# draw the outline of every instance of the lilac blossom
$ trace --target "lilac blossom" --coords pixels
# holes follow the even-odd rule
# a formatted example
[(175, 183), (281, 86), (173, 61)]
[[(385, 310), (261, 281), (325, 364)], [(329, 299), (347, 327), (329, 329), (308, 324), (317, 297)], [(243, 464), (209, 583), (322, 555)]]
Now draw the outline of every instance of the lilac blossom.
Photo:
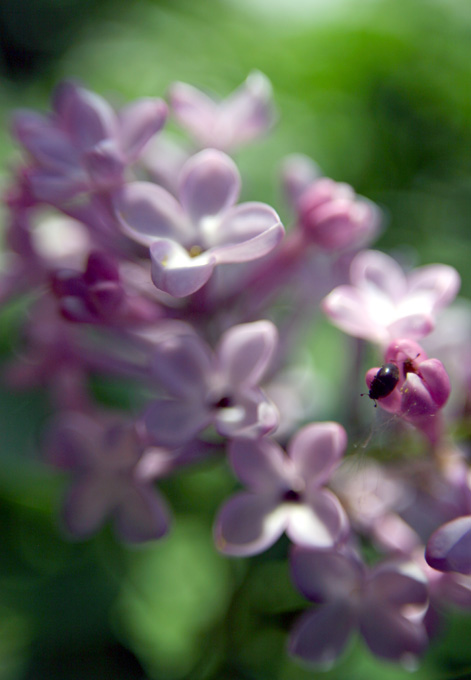
[(396, 338), (401, 337), (417, 340), (425, 336), (434, 329), (436, 313), (453, 301), (459, 289), (460, 281), (459, 275), (453, 267), (442, 265), (430, 265), (419, 268), (405, 275), (397, 262), (386, 254), (374, 250), (361, 252), (353, 259), (350, 269), (351, 285), (343, 285), (334, 289), (322, 302), (322, 309), (333, 323), (346, 333), (384, 345)]
[(228, 151), (245, 144), (261, 136), (272, 126), (274, 119), (274, 109), (272, 99), (272, 90), (270, 82), (261, 72), (253, 71), (242, 85), (223, 101), (216, 101), (195, 87), (178, 81), (170, 87), (169, 100), (174, 115), (177, 121), (201, 147), (211, 147)]
[(66, 413), (55, 425), (50, 434), (49, 443), (49, 458), (51, 463), (70, 472), (73, 478), (64, 502), (64, 523), (69, 533), (77, 538), (86, 538), (96, 532), (108, 518), (113, 518), (117, 533), (125, 542), (136, 543), (161, 538), (169, 529), (170, 517), (166, 504), (154, 487), (153, 480), (169, 471), (170, 465), (169, 453), (163, 449), (153, 448), (144, 451), (135, 427), (119, 422), (103, 422), (80, 413)]
[(117, 114), (102, 97), (72, 82), (64, 82), (57, 89), (53, 98), (52, 113), (46, 116), (27, 110), (17, 111), (13, 121), (13, 133), (29, 154), (33, 163), (29, 173), (29, 182), (34, 195), (40, 200), (59, 205), (84, 192), (108, 190), (123, 182), (125, 168), (137, 159), (150, 138), (163, 127), (167, 113), (167, 107), (161, 99), (141, 99), (124, 107)]
[[(445, 572), (456, 572), (469, 575), (471, 574), (471, 514), (470, 514), (454, 519), (438, 528), (432, 535), (428, 541), (425, 555), (427, 563), (435, 569)], [(469, 511), (471, 513), (471, 503)]]
[(156, 341), (152, 365), (152, 371), (155, 378), (166, 390), (172, 398), (155, 400), (148, 408), (145, 417), (146, 426), (157, 444), (175, 448), (191, 440), (200, 432), (212, 424), (220, 435), (231, 438), (244, 437), (258, 437), (273, 430), (278, 422), (277, 410), (258, 386), (272, 359), (277, 343), (276, 327), (270, 321), (261, 321), (235, 326), (224, 333), (214, 353), (208, 346), (189, 326), (186, 331), (161, 337)]
[[(378, 399), (379, 405), (388, 412), (396, 414), (420, 429), (434, 442), (439, 439), (441, 432), (441, 424), (440, 411), (445, 405), (450, 394), (451, 388), (449, 377), (442, 363), (436, 358), (429, 359), (422, 347), (412, 340), (404, 339), (398, 339), (390, 344), (386, 350), (384, 357), (384, 364), (391, 363), (396, 365), (399, 370), (399, 379), (396, 386), (389, 395)], [(369, 370), (366, 375), (366, 383), (369, 389), (380, 367), (376, 367)]]
[(207, 149), (190, 158), (184, 166), (180, 175), (179, 202), (163, 188), (148, 182), (130, 183), (114, 194), (114, 203), (119, 217), (127, 233), (138, 242), (149, 246), (152, 265), (152, 278), (157, 288), (175, 297), (184, 297), (200, 289), (209, 279), (217, 264), (246, 262), (262, 257), (274, 249), (283, 236), (284, 230), (276, 212), (266, 204), (253, 202), (235, 205), (240, 191), (240, 176), (234, 162), (219, 150)]
[(338, 423), (326, 422), (307, 425), (293, 437), (285, 453), (277, 443), (266, 438), (256, 440), (232, 442), (229, 451), (231, 465), (238, 479), (246, 485), (248, 490), (239, 493), (227, 501), (220, 510), (215, 523), (214, 533), (217, 548), (225, 554), (239, 556), (251, 555), (262, 552), (275, 543), (284, 531), (294, 543), (320, 548), (330, 548), (346, 537), (348, 526), (347, 517), (336, 496), (324, 487), (339, 464), (346, 447), (347, 439), (345, 431)]
[(293, 579), (297, 587), (306, 598), (320, 604), (316, 609), (307, 611), (299, 620), (291, 634), (289, 649), (291, 653), (309, 663), (324, 666), (331, 666), (344, 650), (355, 629), (360, 632), (371, 652), (380, 658), (408, 664), (423, 653), (427, 645), (427, 635), (419, 613), (424, 612), (427, 601), (427, 587), (423, 572), (411, 562), (392, 560), (381, 563), (372, 568), (366, 568), (354, 554), (329, 551), (317, 551), (295, 545), (291, 555), (291, 566)]

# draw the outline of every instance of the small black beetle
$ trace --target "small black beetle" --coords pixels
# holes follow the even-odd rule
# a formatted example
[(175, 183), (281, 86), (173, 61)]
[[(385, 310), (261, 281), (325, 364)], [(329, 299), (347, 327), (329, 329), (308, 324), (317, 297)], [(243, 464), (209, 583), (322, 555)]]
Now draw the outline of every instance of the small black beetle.
[(378, 371), (372, 380), (368, 394), (369, 398), (375, 402), (374, 406), (377, 407), (376, 400), (378, 399), (386, 397), (392, 393), (399, 380), (399, 369), (397, 365), (393, 363), (385, 363)]

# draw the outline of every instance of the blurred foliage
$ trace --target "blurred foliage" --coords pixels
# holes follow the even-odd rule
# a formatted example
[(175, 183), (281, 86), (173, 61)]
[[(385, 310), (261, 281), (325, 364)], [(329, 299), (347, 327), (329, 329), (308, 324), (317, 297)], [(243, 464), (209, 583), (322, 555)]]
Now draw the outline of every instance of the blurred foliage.
[[(272, 79), (280, 118), (275, 135), (239, 154), (238, 161), (246, 179), (245, 196), (273, 202), (290, 219), (280, 200), (275, 169), (285, 153), (304, 152), (317, 161), (327, 175), (347, 182), (383, 207), (388, 225), (378, 245), (412, 263), (444, 262), (455, 265), (463, 276), (463, 294), (471, 294), (471, 269), (468, 265), (471, 194), (471, 7), (467, 1), (409, 0), (345, 1), (334, 11), (319, 1), (319, 12), (297, 17), (294, 1), (286, 15), (256, 9), (257, 2), (242, 4), (211, 0), (138, 1), (102, 0), (2, 0), (0, 8), (0, 110), (6, 116), (17, 106), (47, 108), (51, 89), (62, 77), (76, 77), (117, 102), (138, 96), (164, 94), (171, 80), (183, 80), (224, 96), (257, 67)], [(325, 673), (304, 669), (285, 656), (286, 632), (299, 611), (306, 606), (291, 586), (285, 556), (288, 543), (281, 542), (262, 557), (246, 561), (221, 559), (211, 544), (211, 517), (234, 485), (223, 466), (205, 467), (161, 484), (176, 513), (175, 528), (169, 539), (137, 551), (119, 547), (109, 529), (82, 545), (64, 542), (56, 515), (65, 482), (39, 463), (40, 433), (50, 409), (42, 393), (12, 394), (3, 389), (1, 399), (0, 521), (2, 540), (0, 555), (0, 680), (168, 680), (310, 680), (321, 677), (330, 680), (401, 680), (411, 677), (409, 671), (377, 662), (357, 640), (337, 667)], [(432, 648), (414, 677), (419, 680), (471, 677), (470, 619), (453, 613), (447, 633)], [(21, 307), (8, 309), (0, 318), (0, 351), (4, 357), (13, 354)], [(343, 369), (337, 358), (339, 343), (329, 331), (316, 332), (316, 355), (340, 377)], [(126, 387), (97, 381), (91, 386), (102, 403), (126, 406)], [(10, 155), (15, 154), (6, 126), (0, 133), (1, 177), (6, 178)]]

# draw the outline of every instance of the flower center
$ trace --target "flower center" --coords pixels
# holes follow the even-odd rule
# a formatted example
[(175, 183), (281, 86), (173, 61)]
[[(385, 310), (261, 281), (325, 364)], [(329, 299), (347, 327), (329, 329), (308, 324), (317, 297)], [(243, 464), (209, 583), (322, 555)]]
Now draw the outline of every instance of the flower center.
[(301, 494), (293, 489), (290, 489), (283, 493), (282, 499), (284, 502), (293, 503), (297, 503), (301, 501)]

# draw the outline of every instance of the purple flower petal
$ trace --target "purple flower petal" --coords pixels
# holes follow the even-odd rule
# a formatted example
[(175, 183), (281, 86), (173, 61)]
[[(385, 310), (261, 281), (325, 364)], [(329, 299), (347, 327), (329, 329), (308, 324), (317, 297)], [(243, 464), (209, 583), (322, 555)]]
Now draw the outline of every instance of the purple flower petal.
[(150, 182), (132, 182), (113, 194), (113, 203), (118, 216), (127, 233), (136, 240), (145, 245), (150, 245), (158, 238), (166, 237), (186, 242), (190, 234), (188, 225), (181, 207), (174, 197), (164, 189)]
[(30, 175), (30, 181), (34, 195), (39, 199), (43, 201), (52, 203), (63, 202), (68, 200), (88, 188), (88, 182), (85, 173), (77, 169), (76, 173), (65, 174), (55, 169), (51, 170), (39, 167), (33, 169)]
[(134, 486), (126, 495), (116, 511), (116, 527), (118, 535), (125, 541), (131, 543), (138, 543), (146, 541), (159, 539), (168, 532), (170, 521), (168, 510), (162, 498), (151, 487), (143, 486)]
[(241, 492), (228, 500), (220, 510), (215, 522), (214, 537), (217, 548), (225, 554), (237, 556), (246, 556), (261, 553), (278, 540), (286, 527), (286, 512), (279, 508), (278, 500), (270, 496), (261, 496), (245, 492)]
[(148, 408), (144, 416), (145, 424), (155, 443), (159, 445), (175, 448), (187, 443), (199, 432), (211, 423), (210, 413), (200, 402), (190, 402), (175, 400), (159, 400), (152, 403)]
[(307, 156), (303, 154), (293, 154), (286, 157), (283, 162), (281, 170), (281, 180), (285, 196), (293, 209), (295, 209), (298, 202), (305, 190), (316, 180), (320, 177), (321, 173), (319, 167)]
[(337, 600), (321, 606), (314, 611), (308, 611), (298, 620), (290, 636), (289, 652), (309, 663), (326, 667), (331, 666), (343, 652), (353, 631), (356, 621), (356, 615), (347, 600)]
[(368, 585), (368, 597), (387, 606), (393, 607), (399, 610), (404, 606), (410, 604), (425, 605), (428, 597), (427, 581), (423, 571), (419, 566), (412, 562), (402, 562), (393, 561), (384, 563), (373, 569)]
[(175, 116), (180, 125), (186, 129), (198, 140), (206, 147), (210, 142), (211, 134), (214, 126), (218, 109), (218, 104), (202, 92), (196, 88), (181, 82), (176, 82), (169, 88), (169, 100)]
[(404, 337), (412, 339), (419, 339), (430, 333), (434, 327), (434, 321), (428, 312), (422, 313), (418, 312), (403, 317), (396, 320), (387, 326), (389, 337)]
[(205, 343), (195, 334), (169, 335), (157, 341), (152, 363), (153, 372), (161, 383), (172, 396), (184, 398), (204, 399), (207, 391), (207, 379), (212, 367), (211, 356)]
[(104, 475), (90, 474), (82, 474), (73, 484), (66, 497), (63, 513), (65, 526), (71, 534), (80, 538), (88, 537), (98, 530), (116, 506), (116, 483)]
[(360, 630), (369, 648), (376, 656), (394, 661), (410, 662), (411, 656), (416, 657), (421, 655), (427, 647), (428, 639), (423, 625), (408, 619), (397, 611), (384, 606), (380, 607), (377, 602), (372, 602), (369, 606), (363, 607), (360, 622)]
[(159, 239), (154, 241), (150, 248), (151, 262), (151, 273), (153, 282), (158, 289), (178, 298), (187, 296), (199, 290), (210, 278), (214, 270), (215, 260), (211, 254), (203, 253), (194, 257), (190, 256), (187, 250), (174, 241), (167, 239)]
[(119, 135), (119, 140), (120, 146), (125, 155), (128, 162), (133, 161), (139, 156), (143, 148), (155, 133), (157, 133), (164, 125), (167, 115), (167, 107), (164, 101), (160, 99), (148, 98), (143, 98), (136, 101), (123, 108), (119, 113), (120, 128)]
[(262, 203), (253, 202), (240, 204), (228, 211), (211, 235), (207, 234), (207, 240), (214, 244), (211, 250), (219, 263), (230, 263), (251, 261), (260, 258), (272, 251), (284, 237), (284, 228), (276, 212), (268, 206)]
[(269, 321), (262, 321), (238, 325), (233, 327), (224, 333), (217, 349), (217, 353), (220, 369), (226, 382), (231, 385), (256, 385), (261, 380), (271, 361), (277, 345), (278, 336), (276, 327)]
[(445, 524), (435, 531), (430, 538), (427, 545), (425, 555), (426, 561), (432, 568), (445, 572), (454, 571), (464, 574), (471, 574), (471, 516), (464, 516), (453, 520)]
[(74, 168), (78, 162), (78, 155), (64, 132), (53, 125), (50, 119), (27, 110), (19, 110), (14, 115), (12, 127), (12, 131), (15, 136), (40, 165), (59, 171), (67, 172)]
[(70, 82), (65, 82), (60, 85), (55, 92), (53, 104), (62, 124), (70, 135), (76, 147), (84, 151), (89, 150), (103, 139), (116, 137), (118, 130), (118, 120), (116, 114), (107, 102), (100, 96)]
[(346, 514), (336, 496), (326, 489), (316, 489), (315, 493), (310, 493), (305, 503), (294, 503), (290, 504), (289, 522), (286, 532), (289, 537), (295, 544), (322, 549), (331, 548), (346, 536), (348, 528), (348, 522)]
[(289, 455), (306, 480), (311, 480), (320, 486), (329, 480), (333, 472), (338, 465), (346, 447), (347, 441), (347, 436), (343, 426), (333, 422), (315, 423), (305, 426), (294, 436), (289, 445), (288, 450)]
[(282, 492), (285, 488), (289, 479), (287, 462), (289, 463), (282, 449), (276, 442), (264, 438), (256, 440), (239, 440), (231, 442), (229, 450), (230, 462), (239, 480), (253, 491), (259, 493)]
[(428, 390), (436, 405), (440, 408), (444, 406), (447, 401), (451, 391), (451, 386), (449, 377), (442, 363), (437, 359), (428, 359), (419, 363), (419, 369), (422, 377), (426, 384)]
[(230, 157), (223, 153), (214, 149), (207, 149), (197, 154), (189, 159), (182, 170), (180, 181), (180, 198), (182, 206), (195, 224), (207, 217), (215, 216), (233, 206), (237, 200), (240, 190), (240, 177), (237, 167)]
[(299, 546), (293, 546), (291, 553), (291, 567), (292, 577), (297, 587), (306, 598), (315, 602), (326, 602), (341, 599), (348, 599), (351, 593), (358, 590), (363, 580), (363, 568), (359, 561), (353, 557), (332, 551), (319, 551)]

